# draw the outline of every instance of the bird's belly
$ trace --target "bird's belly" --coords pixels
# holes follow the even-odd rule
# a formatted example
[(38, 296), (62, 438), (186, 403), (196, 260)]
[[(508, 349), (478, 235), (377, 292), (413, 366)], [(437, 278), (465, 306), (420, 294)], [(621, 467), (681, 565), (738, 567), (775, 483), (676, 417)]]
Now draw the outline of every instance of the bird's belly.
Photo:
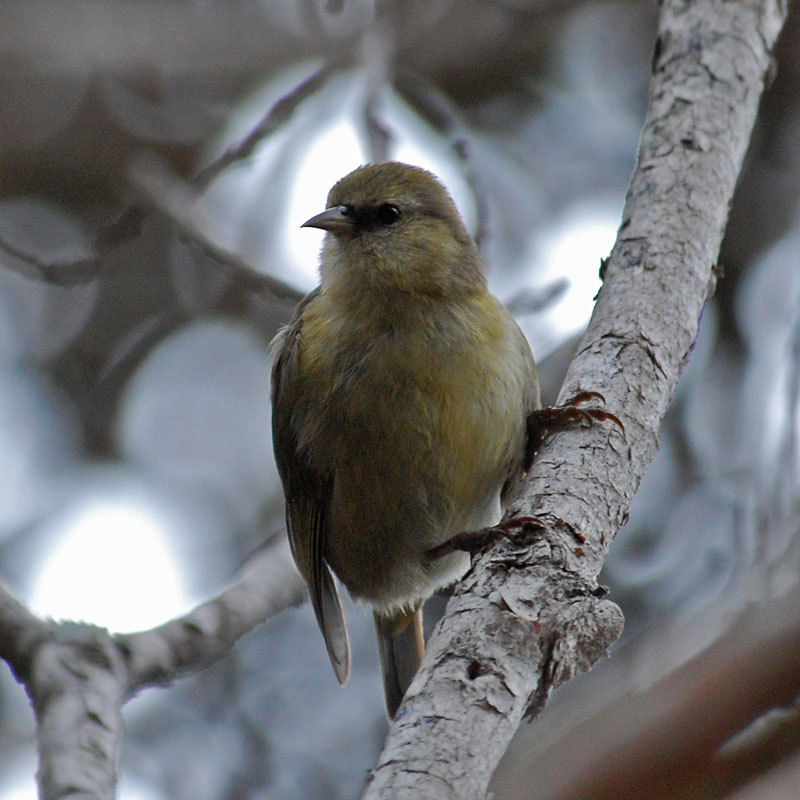
[(458, 579), (470, 564), (467, 554), (457, 553), (432, 561), (424, 552), (460, 531), (477, 529), (500, 520), (500, 491), (509, 471), (513, 438), (521, 440), (521, 403), (517, 401), (510, 425), (508, 409), (500, 407), (503, 395), (465, 380), (450, 364), (431, 367), (436, 379), (428, 381), (429, 369), (421, 376), (395, 370), (389, 376), (372, 372), (350, 386), (339, 407), (330, 409), (340, 441), (327, 452), (348, 455), (331, 465), (334, 481), (325, 558), (352, 595), (386, 611), (413, 604)]

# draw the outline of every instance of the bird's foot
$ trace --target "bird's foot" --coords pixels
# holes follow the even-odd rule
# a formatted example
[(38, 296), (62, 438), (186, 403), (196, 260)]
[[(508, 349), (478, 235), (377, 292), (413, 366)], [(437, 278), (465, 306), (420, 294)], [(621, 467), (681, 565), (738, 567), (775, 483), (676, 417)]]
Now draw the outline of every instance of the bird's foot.
[(547, 530), (548, 526), (538, 518), (529, 516), (516, 517), (496, 525), (473, 531), (466, 531), (454, 535), (442, 543), (425, 551), (425, 556), (432, 561), (455, 552), (467, 552), (474, 555), (484, 550), (502, 538), (514, 542), (519, 542), (521, 538), (529, 536), (539, 531)]
[(608, 420), (617, 425), (624, 435), (624, 426), (617, 416), (610, 412), (597, 408), (581, 408), (584, 403), (595, 400), (605, 403), (603, 395), (597, 392), (587, 391), (579, 393), (562, 405), (537, 409), (527, 417), (527, 440), (525, 460), (525, 469), (528, 469), (546, 436), (572, 426), (591, 427), (595, 421)]

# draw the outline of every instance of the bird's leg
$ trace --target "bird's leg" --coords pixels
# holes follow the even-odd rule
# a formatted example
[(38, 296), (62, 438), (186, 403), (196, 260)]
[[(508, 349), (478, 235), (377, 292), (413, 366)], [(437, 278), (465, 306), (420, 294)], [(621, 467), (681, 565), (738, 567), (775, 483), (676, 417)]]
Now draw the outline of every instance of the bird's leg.
[(624, 426), (615, 414), (596, 408), (580, 408), (582, 404), (595, 399), (604, 404), (605, 398), (598, 392), (587, 391), (579, 393), (562, 405), (537, 409), (527, 417), (527, 438), (524, 465), (526, 472), (530, 467), (534, 458), (546, 436), (574, 425), (591, 427), (594, 421), (607, 420), (616, 424), (624, 434)]
[[(605, 401), (604, 396), (597, 392), (586, 391), (579, 393), (562, 405), (543, 408), (532, 412), (527, 418), (527, 439), (525, 452), (524, 469), (527, 471), (546, 436), (574, 425), (589, 427), (597, 420), (607, 420), (616, 424), (624, 434), (624, 426), (615, 414), (596, 408), (581, 408), (581, 405), (591, 400)], [(526, 516), (513, 518), (497, 525), (473, 531), (467, 531), (456, 534), (440, 544), (425, 551), (426, 558), (434, 560), (455, 552), (462, 551), (474, 554), (488, 547), (501, 538), (518, 542), (522, 536), (548, 530), (548, 526), (536, 517)]]
[[(512, 541), (519, 541), (520, 536), (526, 536), (542, 530), (547, 530), (547, 525), (535, 516), (516, 517), (496, 525), (473, 531), (465, 531), (454, 535), (440, 544), (425, 551), (425, 556), (432, 561), (452, 553), (461, 551), (473, 554), (480, 552), (502, 538)], [(516, 533), (511, 533), (516, 529), (520, 530)]]

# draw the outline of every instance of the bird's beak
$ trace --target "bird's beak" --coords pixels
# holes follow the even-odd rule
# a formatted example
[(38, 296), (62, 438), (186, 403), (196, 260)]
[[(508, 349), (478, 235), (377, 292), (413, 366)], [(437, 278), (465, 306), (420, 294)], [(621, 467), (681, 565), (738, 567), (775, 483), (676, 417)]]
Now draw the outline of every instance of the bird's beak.
[(312, 227), (321, 229), (335, 234), (340, 233), (352, 233), (355, 228), (355, 223), (348, 207), (343, 205), (338, 205), (330, 208), (312, 217), (302, 224), (301, 227)]

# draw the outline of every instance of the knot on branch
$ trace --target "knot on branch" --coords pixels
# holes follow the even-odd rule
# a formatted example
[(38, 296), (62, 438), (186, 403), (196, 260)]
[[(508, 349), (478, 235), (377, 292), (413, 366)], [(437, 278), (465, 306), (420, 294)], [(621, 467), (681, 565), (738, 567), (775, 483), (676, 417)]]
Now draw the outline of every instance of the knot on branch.
[(125, 668), (115, 643), (107, 630), (90, 624), (66, 621), (49, 624), (47, 634), (41, 638), (38, 646), (31, 654), (31, 673), (25, 683), (35, 707), (39, 709), (47, 705), (53, 696), (61, 696), (70, 691), (83, 691), (78, 687), (87, 686), (98, 680), (115, 685), (124, 685)]
[(560, 595), (555, 597), (552, 606), (552, 616), (543, 619), (540, 613), (539, 630), (541, 661), (539, 667), (539, 680), (526, 707), (524, 717), (529, 720), (537, 715), (554, 689), (573, 678), (577, 673), (589, 671), (592, 667), (620, 637), (624, 626), (624, 615), (617, 604), (598, 595), (597, 587), (593, 588), (585, 584), (579, 586), (576, 580), (576, 586), (562, 585)]
[[(473, 570), (456, 590), (453, 609), (458, 609), (459, 623), (446, 657), (465, 664), (466, 696), (502, 712), (514, 704), (514, 696), (524, 700), (526, 717), (530, 719), (540, 710), (553, 690), (579, 672), (588, 671), (621, 635), (625, 620), (620, 608), (606, 597), (606, 590), (593, 579), (569, 568), (569, 559), (562, 532), (548, 529), (539, 532), (533, 541), (502, 541), (478, 562)], [(480, 602), (474, 595), (479, 586), (484, 588)]]

